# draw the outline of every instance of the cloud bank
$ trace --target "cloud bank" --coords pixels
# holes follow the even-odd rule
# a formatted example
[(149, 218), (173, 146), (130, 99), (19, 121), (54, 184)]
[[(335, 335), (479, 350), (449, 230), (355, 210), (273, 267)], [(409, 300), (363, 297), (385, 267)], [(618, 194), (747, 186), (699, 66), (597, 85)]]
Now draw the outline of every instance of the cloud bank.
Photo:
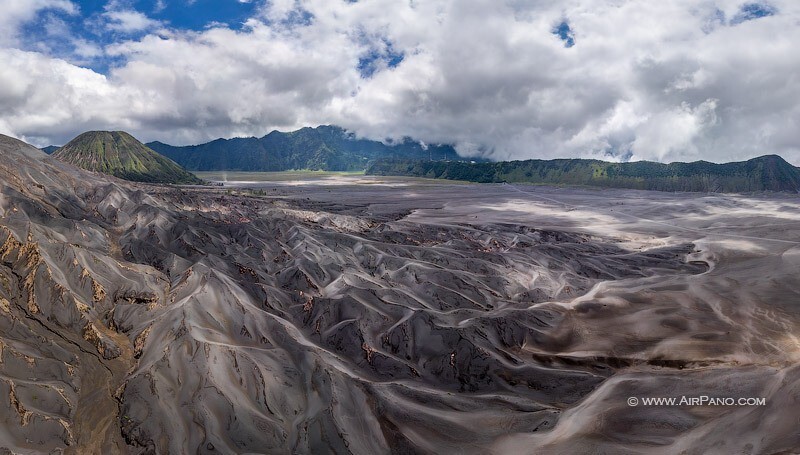
[[(775, 152), (800, 165), (800, 102), (800, 55), (795, 48), (800, 39), (800, 4), (792, 1), (744, 2), (723, 0), (655, 2), (612, 0), (525, 1), (515, 0), (408, 1), (276, 0), (262, 4), (240, 28), (214, 22), (199, 30), (177, 29), (134, 8), (136, 3), (109, 2), (103, 14), (83, 19), (102, 31), (88, 38), (73, 27), (60, 32), (71, 48), (57, 52), (19, 35), (19, 30), (42, 15), (80, 17), (80, 5), (66, 0), (7, 0), (0, 24), (0, 131), (41, 144), (62, 142), (87, 129), (125, 129), (141, 139), (186, 144), (222, 137), (261, 135), (273, 130), (335, 123), (372, 139), (412, 137), (430, 143), (455, 143), (460, 153), (506, 159), (577, 157), (622, 160), (691, 161), (731, 161)], [(95, 71), (79, 66), (93, 60)]]

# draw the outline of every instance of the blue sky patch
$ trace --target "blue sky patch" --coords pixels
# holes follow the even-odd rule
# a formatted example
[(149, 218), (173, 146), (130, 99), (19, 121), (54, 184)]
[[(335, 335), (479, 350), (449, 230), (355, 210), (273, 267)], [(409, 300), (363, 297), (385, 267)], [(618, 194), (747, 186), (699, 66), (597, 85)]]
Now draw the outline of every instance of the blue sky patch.
[(731, 19), (731, 25), (735, 25), (740, 23), (773, 15), (777, 13), (776, 8), (766, 3), (746, 3), (740, 7), (740, 11)]
[[(202, 30), (213, 24), (223, 23), (234, 29), (240, 28), (243, 22), (254, 15), (257, 6), (255, 1), (243, 3), (237, 0), (130, 0), (116, 2), (119, 7), (134, 10), (146, 15), (150, 18), (163, 22), (174, 28), (189, 30)], [(106, 7), (110, 2), (106, 0), (79, 0), (74, 2), (80, 7), (81, 15), (83, 20), (99, 15), (106, 11)]]
[(256, 1), (244, 3), (234, 0), (164, 0), (160, 2), (156, 0), (139, 0), (132, 3), (133, 8), (146, 14), (152, 18), (168, 23), (171, 27), (192, 30), (201, 30), (212, 24), (222, 23), (234, 29), (239, 29), (245, 20), (253, 16), (256, 8)]
[(373, 76), (375, 72), (379, 70), (384, 65), (388, 68), (393, 68), (397, 66), (404, 60), (405, 56), (403, 52), (399, 52), (395, 50), (392, 43), (386, 40), (382, 40), (384, 45), (383, 49), (372, 49), (365, 55), (359, 59), (358, 68), (361, 77), (367, 79)]
[(575, 45), (574, 33), (569, 24), (568, 21), (564, 20), (559, 24), (552, 29), (552, 33), (561, 39), (564, 43), (564, 47), (569, 48)]

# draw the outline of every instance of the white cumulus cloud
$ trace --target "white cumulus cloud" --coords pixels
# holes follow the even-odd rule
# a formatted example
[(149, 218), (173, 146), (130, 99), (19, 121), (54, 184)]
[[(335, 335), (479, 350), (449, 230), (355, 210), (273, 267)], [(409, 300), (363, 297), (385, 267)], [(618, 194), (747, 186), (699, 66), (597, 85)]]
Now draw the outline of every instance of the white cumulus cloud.
[[(795, 48), (800, 39), (800, 4), (789, 0), (745, 4), (731, 0), (679, 0), (668, 2), (613, 0), (522, 1), (518, 0), (418, 0), (413, 1), (275, 0), (263, 4), (240, 31), (219, 25), (200, 31), (177, 31), (122, 6), (105, 11), (109, 27), (116, 27), (123, 37), (112, 43), (95, 43), (117, 63), (104, 76), (40, 53), (19, 51), (11, 38), (2, 41), (0, 79), (0, 130), (44, 142), (61, 142), (88, 128), (126, 129), (145, 140), (189, 143), (239, 135), (262, 135), (276, 128), (286, 130), (309, 125), (338, 124), (366, 137), (380, 139), (412, 136), (427, 143), (452, 142), (465, 154), (483, 154), (502, 159), (585, 157), (624, 159), (729, 161), (775, 152), (800, 165), (800, 139), (795, 132), (800, 121), (797, 95), (800, 91), (800, 57)], [(69, 8), (70, 2), (38, 0), (41, 7), (8, 22), (14, 28), (45, 7)], [(563, 24), (569, 27), (570, 47), (554, 31)], [(90, 43), (81, 43), (85, 55), (101, 55)], [(131, 40), (122, 32), (150, 32)]]

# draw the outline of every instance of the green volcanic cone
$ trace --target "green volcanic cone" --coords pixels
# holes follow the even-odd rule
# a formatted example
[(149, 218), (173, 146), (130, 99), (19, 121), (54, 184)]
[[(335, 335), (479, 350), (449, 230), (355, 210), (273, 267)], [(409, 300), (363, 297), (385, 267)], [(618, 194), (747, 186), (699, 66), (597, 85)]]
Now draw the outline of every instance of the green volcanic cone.
[(107, 174), (130, 181), (153, 183), (184, 184), (201, 184), (202, 180), (184, 169), (178, 164), (147, 147), (129, 134), (124, 132), (92, 131), (80, 135), (58, 150), (53, 156), (60, 160), (88, 170)]

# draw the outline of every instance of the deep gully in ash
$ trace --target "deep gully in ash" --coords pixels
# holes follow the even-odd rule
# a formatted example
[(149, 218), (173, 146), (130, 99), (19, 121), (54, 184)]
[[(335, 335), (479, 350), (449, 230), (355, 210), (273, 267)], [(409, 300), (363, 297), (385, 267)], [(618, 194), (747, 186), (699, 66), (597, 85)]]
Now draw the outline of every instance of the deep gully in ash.
[[(563, 358), (519, 355), (521, 346), (554, 353), (569, 349), (575, 334), (561, 328), (563, 308), (546, 304), (531, 308), (531, 304), (578, 297), (599, 281), (642, 277), (667, 273), (700, 273), (706, 267), (684, 262), (691, 244), (636, 253), (621, 249), (610, 241), (574, 233), (540, 230), (518, 225), (442, 226), (358, 217), (244, 198), (196, 193), (183, 194), (185, 206), (212, 210), (201, 218), (184, 211), (175, 223), (147, 221), (121, 237), (126, 260), (154, 265), (174, 277), (184, 274), (175, 288), (187, 283), (186, 272), (164, 266), (186, 260), (205, 283), (197, 291), (215, 296), (215, 307), (190, 313), (171, 335), (160, 342), (166, 349), (183, 336), (206, 345), (200, 356), (215, 358), (208, 345), (227, 346), (237, 375), (248, 374), (237, 363), (237, 352), (267, 371), (285, 361), (293, 366), (285, 381), (310, 385), (287, 410), (265, 405), (264, 413), (275, 416), (269, 443), (314, 450), (368, 441), (376, 430), (389, 447), (418, 447), (414, 427), (447, 435), (441, 411), (460, 414), (456, 420), (479, 408), (515, 422), (511, 427), (548, 429), (560, 411), (592, 390), (614, 371), (604, 358), (567, 363)], [(361, 412), (374, 417), (377, 427), (346, 428), (337, 407), (363, 393)], [(158, 426), (142, 424), (129, 431), (140, 444), (152, 439)], [(509, 430), (501, 425), (490, 425), (466, 438), (482, 440)], [(268, 443), (262, 434), (238, 428), (255, 445)], [(229, 387), (225, 394), (234, 413), (237, 392)], [(254, 346), (275, 352), (257, 357), (246, 351)], [(135, 415), (140, 401), (125, 403)], [(264, 392), (281, 393), (267, 385), (262, 374)], [(346, 392), (331, 384), (347, 380)], [(152, 365), (154, 369), (175, 368), (168, 363)]]
[[(560, 412), (589, 393), (614, 372), (614, 362), (603, 358), (571, 359), (559, 355), (579, 340), (564, 322), (566, 309), (549, 301), (573, 300), (601, 281), (703, 272), (704, 266), (684, 262), (691, 244), (635, 253), (619, 248), (611, 239), (510, 224), (438, 225), (335, 212), (336, 208), (308, 210), (302, 203), (231, 196), (208, 190), (139, 190), (133, 185), (76, 179), (70, 188), (31, 191), (4, 190), (7, 234), (2, 264), (4, 324), (28, 321), (2, 336), (9, 353), (1, 367), (19, 424), (7, 430), (16, 449), (105, 447), (132, 452), (333, 451), (363, 453), (456, 449), (489, 442), (508, 431), (545, 431), (554, 425)], [(120, 386), (106, 392), (106, 417), (86, 413), (87, 373), (103, 366)], [(53, 376), (48, 384), (31, 386), (22, 377), (34, 371), (37, 377)], [(31, 387), (42, 388), (48, 400), (35, 399)], [(50, 338), (44, 346), (32, 340)]]

